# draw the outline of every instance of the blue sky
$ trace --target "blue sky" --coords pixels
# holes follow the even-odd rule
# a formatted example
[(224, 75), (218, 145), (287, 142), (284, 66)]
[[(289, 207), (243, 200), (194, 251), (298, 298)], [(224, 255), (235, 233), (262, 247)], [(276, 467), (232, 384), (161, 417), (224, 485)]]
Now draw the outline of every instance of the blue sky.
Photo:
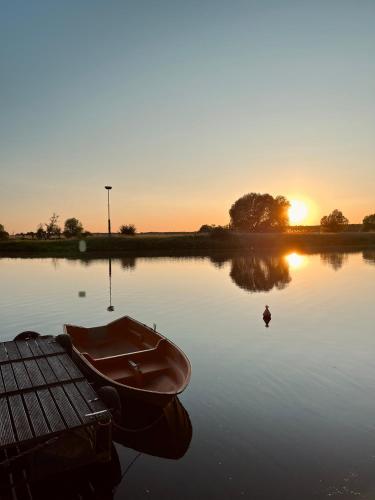
[(56, 211), (62, 220), (73, 215), (81, 219), (87, 228), (96, 231), (106, 230), (105, 184), (112, 184), (113, 226), (132, 222), (141, 230), (193, 230), (205, 223), (227, 223), (229, 206), (246, 191), (268, 192), (307, 201), (311, 210), (309, 224), (337, 207), (353, 222), (360, 222), (364, 215), (375, 212), (375, 29), (375, 2), (371, 1), (164, 1), (13, 1), (0, 1), (0, 166), (0, 221), (10, 231), (32, 230)]

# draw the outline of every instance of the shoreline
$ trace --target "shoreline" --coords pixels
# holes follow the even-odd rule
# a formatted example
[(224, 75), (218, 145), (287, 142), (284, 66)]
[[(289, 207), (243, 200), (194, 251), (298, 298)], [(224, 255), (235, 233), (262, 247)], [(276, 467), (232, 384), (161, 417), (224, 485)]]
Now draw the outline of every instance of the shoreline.
[(331, 250), (340, 251), (358, 251), (366, 249), (375, 249), (375, 233), (353, 232), (343, 233), (311, 233), (307, 234), (283, 233), (252, 233), (244, 234), (232, 233), (226, 234), (220, 238), (215, 238), (207, 234), (193, 233), (183, 234), (147, 235), (100, 237), (88, 237), (84, 239), (86, 250), (80, 252), (78, 239), (42, 240), (11, 239), (0, 242), (0, 257), (60, 257), (81, 258), (119, 256), (203, 256), (218, 252), (257, 251), (297, 251), (306, 253)]

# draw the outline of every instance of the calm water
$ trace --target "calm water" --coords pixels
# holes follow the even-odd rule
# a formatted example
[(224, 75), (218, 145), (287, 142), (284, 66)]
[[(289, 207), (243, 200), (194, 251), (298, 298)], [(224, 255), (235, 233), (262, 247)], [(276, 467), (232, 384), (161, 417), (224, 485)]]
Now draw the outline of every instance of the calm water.
[[(61, 334), (63, 322), (93, 327), (127, 314), (151, 325), (156, 322), (158, 330), (178, 344), (190, 358), (193, 370), (191, 383), (181, 397), (177, 412), (165, 418), (156, 436), (124, 437), (126, 446), (116, 445), (123, 471), (136, 458), (117, 489), (115, 498), (196, 499), (246, 498), (276, 500), (335, 498), (374, 499), (375, 492), (375, 251), (348, 254), (332, 253), (309, 255), (252, 255), (229, 258), (145, 258), (112, 260), (111, 297), (108, 260), (80, 261), (57, 259), (0, 259), (1, 296), (0, 301), (1, 339), (11, 339), (21, 330), (32, 329), (47, 334)], [(261, 316), (266, 303), (273, 313), (270, 327), (266, 329)], [(129, 446), (144, 451), (141, 455)], [(113, 304), (113, 313), (106, 309)]]

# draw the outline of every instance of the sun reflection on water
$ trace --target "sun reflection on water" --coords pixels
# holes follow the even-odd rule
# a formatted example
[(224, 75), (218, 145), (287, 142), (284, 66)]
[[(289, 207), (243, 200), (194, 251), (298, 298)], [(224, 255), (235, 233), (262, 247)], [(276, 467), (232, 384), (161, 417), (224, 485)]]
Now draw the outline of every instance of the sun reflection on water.
[(293, 252), (289, 254), (288, 254), (284, 257), (291, 269), (298, 269), (306, 265), (307, 261), (306, 256), (298, 254), (299, 253)]

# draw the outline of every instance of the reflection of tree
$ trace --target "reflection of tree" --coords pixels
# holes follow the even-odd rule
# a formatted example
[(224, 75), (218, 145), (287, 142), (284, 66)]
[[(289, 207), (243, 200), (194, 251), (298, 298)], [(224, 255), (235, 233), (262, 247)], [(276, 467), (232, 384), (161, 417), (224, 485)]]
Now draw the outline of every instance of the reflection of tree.
[(120, 260), (121, 265), (122, 269), (134, 270), (136, 266), (136, 258), (134, 257), (122, 257)]
[(230, 259), (229, 258), (223, 255), (211, 255), (210, 258), (211, 263), (217, 268), (220, 269), (224, 266), (225, 262), (226, 262)]
[(321, 261), (326, 264), (330, 265), (335, 271), (339, 270), (348, 259), (348, 254), (340, 252), (326, 252), (320, 254)]
[(364, 250), (362, 254), (364, 261), (368, 263), (368, 264), (372, 264), (375, 265), (375, 250)]
[(283, 257), (275, 256), (262, 256), (253, 255), (249, 256), (233, 257), (230, 275), (235, 284), (241, 288), (252, 292), (263, 291), (268, 291), (275, 287), (282, 290), (291, 280), (288, 263)]

